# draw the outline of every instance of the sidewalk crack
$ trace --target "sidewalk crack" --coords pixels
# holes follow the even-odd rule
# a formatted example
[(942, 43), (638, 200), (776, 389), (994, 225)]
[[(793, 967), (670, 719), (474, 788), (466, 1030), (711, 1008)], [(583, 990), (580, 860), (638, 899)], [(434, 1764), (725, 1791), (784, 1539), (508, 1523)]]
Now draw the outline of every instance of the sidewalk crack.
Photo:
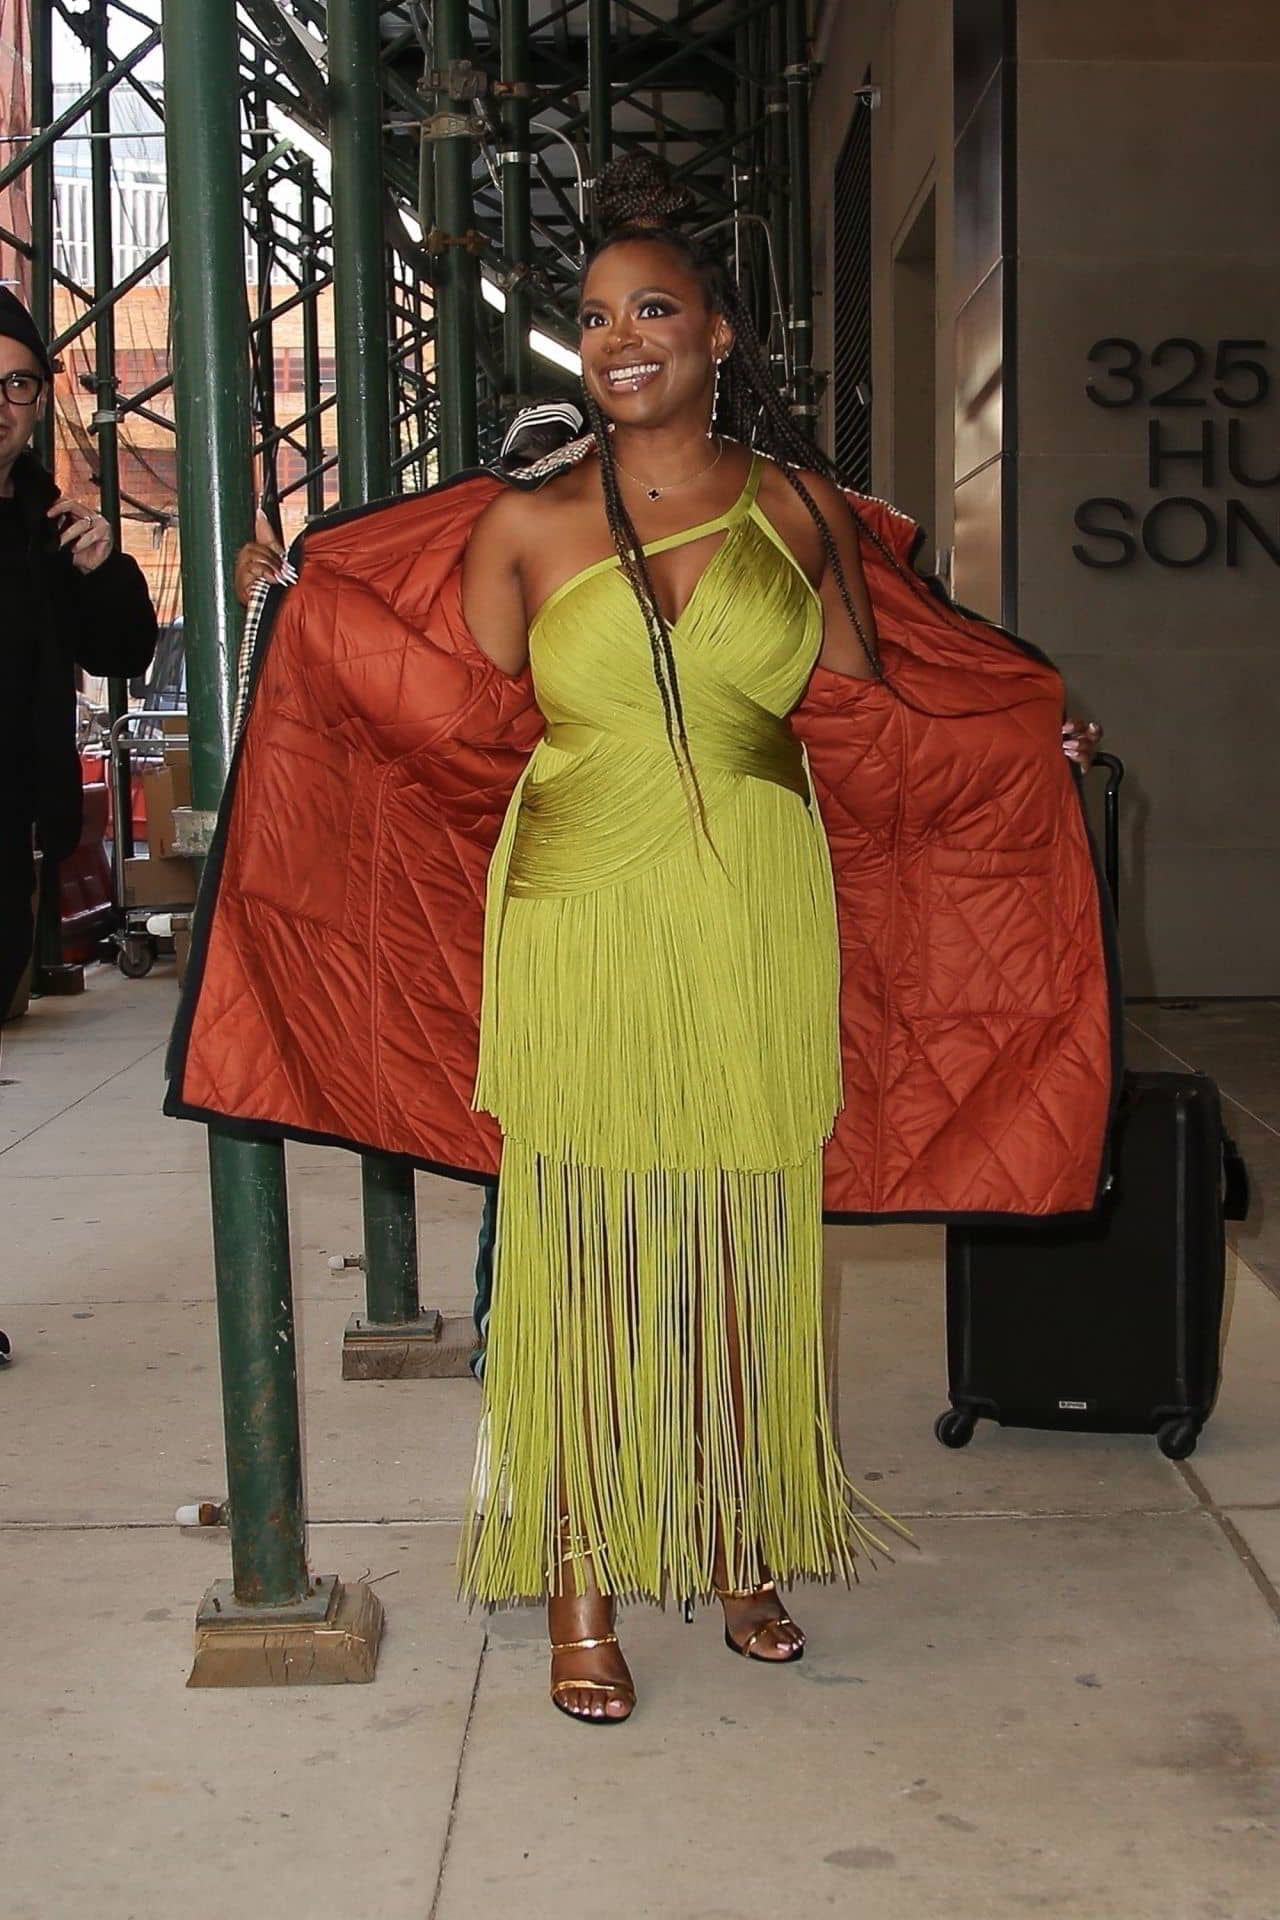
[(470, 1735), (487, 1654), (490, 1642), (487, 1630), (480, 1649), (460, 1747), (454, 1785), (434, 1889), (427, 1920), (436, 1920), (439, 1912), (450, 1853)]

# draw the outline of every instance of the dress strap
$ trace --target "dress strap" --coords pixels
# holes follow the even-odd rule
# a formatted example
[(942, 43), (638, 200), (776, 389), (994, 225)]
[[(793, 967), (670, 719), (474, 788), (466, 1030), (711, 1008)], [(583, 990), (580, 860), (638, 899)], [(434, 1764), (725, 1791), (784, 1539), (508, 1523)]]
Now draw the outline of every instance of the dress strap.
[(762, 456), (753, 451), (749, 471), (742, 490), (735, 502), (723, 513), (709, 520), (645, 544), (642, 550), (647, 555), (658, 554), (732, 527), (750, 515), (757, 495), (763, 462)]

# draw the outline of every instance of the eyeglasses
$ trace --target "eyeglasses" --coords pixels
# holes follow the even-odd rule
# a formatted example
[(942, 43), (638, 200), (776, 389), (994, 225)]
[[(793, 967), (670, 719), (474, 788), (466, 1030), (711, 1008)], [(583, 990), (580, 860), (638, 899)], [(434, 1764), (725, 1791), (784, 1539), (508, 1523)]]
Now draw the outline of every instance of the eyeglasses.
[(37, 402), (45, 383), (41, 375), (21, 370), (16, 370), (0, 376), (0, 392), (9, 403), (18, 406), (32, 406)]

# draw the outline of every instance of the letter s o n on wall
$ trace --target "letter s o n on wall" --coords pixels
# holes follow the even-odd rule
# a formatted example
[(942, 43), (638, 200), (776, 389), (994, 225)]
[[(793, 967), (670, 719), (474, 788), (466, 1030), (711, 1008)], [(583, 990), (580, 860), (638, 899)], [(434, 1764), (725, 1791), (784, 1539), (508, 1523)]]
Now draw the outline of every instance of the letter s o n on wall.
[(1132, 523), (1136, 517), (1133, 508), (1125, 501), (1110, 497), (1095, 497), (1080, 503), (1073, 517), (1076, 530), (1094, 540), (1108, 542), (1117, 550), (1101, 552), (1078, 543), (1073, 545), (1073, 554), (1081, 564), (1094, 569), (1110, 569), (1130, 565), (1136, 557), (1137, 543), (1136, 538), (1118, 526), (1104, 524), (1103, 514), (1115, 514), (1123, 523)]

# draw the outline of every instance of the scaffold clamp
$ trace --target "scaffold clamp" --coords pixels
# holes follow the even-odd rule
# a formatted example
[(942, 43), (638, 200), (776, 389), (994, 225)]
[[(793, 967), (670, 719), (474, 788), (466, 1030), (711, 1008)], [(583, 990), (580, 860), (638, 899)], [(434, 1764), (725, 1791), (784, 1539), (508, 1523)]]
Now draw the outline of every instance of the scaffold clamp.
[(460, 247), (472, 255), (479, 256), (486, 252), (488, 243), (483, 234), (472, 228), (462, 235), (451, 234), (437, 227), (433, 227), (427, 232), (425, 244), (428, 252), (432, 254), (444, 253), (449, 247)]

